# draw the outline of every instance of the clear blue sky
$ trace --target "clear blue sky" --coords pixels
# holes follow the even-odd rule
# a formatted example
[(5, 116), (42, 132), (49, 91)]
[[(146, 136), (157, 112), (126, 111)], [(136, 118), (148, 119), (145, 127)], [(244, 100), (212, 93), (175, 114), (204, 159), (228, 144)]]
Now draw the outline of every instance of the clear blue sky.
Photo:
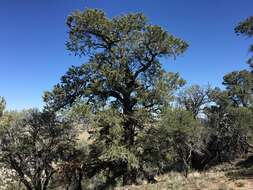
[(57, 83), (70, 65), (80, 65), (85, 60), (70, 55), (66, 50), (65, 45), (67, 38), (67, 29), (65, 25), (66, 18), (68, 14), (75, 10), (82, 10), (85, 8), (96, 8), (104, 10), (109, 17), (130, 12), (143, 12), (149, 19), (151, 23), (161, 25), (173, 34), (186, 40), (190, 45), (188, 51), (182, 56), (175, 61), (171, 59), (163, 61), (167, 70), (179, 72), (183, 78), (187, 80), (189, 84), (199, 84), (203, 85), (209, 83), (215, 86), (220, 86), (222, 81), (222, 77), (225, 73), (243, 68), (247, 68), (246, 62), (248, 55), (247, 49), (250, 43), (250, 39), (236, 36), (233, 30), (236, 24), (240, 21), (253, 14), (253, 0), (0, 0), (0, 96), (6, 97), (8, 109), (20, 109), (32, 107), (42, 107), (43, 102), (41, 97), (44, 91), (52, 89), (52, 86)]

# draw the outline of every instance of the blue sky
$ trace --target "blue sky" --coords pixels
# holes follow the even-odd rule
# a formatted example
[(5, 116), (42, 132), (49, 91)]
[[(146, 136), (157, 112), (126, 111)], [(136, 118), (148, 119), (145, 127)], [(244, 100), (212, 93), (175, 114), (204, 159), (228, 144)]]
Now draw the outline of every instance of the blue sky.
[(151, 23), (160, 25), (173, 34), (187, 41), (190, 46), (187, 52), (176, 60), (170, 59), (163, 60), (164, 67), (169, 71), (179, 72), (183, 78), (187, 80), (189, 84), (199, 84), (204, 85), (209, 83), (216, 87), (221, 85), (223, 75), (228, 72), (240, 69), (247, 68), (246, 62), (248, 55), (247, 49), (252, 40), (245, 38), (236, 36), (234, 32), (234, 28), (238, 22), (253, 14), (252, 10), (253, 4), (253, 0), (140, 0), (0, 0), (0, 96), (4, 96), (7, 101), (7, 108), (20, 110), (26, 108), (43, 106), (42, 96), (44, 91), (52, 89), (53, 85), (57, 83), (70, 65), (79, 65), (85, 61), (85, 59), (72, 56), (66, 51), (65, 44), (67, 37), (66, 17), (74, 10), (83, 10), (86, 8), (96, 8), (104, 10), (109, 17), (132, 12), (143, 12), (148, 18)]

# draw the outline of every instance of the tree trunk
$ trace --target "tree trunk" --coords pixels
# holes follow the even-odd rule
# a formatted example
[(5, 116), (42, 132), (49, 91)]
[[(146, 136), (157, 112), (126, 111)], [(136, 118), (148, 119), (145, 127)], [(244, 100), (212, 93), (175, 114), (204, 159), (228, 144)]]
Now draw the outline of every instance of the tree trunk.
[(66, 189), (73, 190), (83, 190), (82, 185), (82, 181), (83, 177), (82, 170), (81, 168), (78, 168), (73, 171), (73, 176), (72, 174), (70, 183)]
[(137, 171), (135, 170), (127, 170), (123, 175), (123, 185), (130, 185), (136, 183), (137, 177)]
[[(135, 121), (133, 118), (133, 108), (134, 104), (131, 100), (130, 96), (130, 92), (128, 95), (124, 97), (123, 108), (123, 113), (125, 117), (124, 126), (124, 142), (128, 148), (130, 151), (134, 145), (135, 137)], [(124, 173), (123, 174), (123, 185), (130, 185), (134, 183), (136, 183), (137, 173), (137, 171), (128, 169), (128, 163), (126, 163), (123, 169)]]
[(20, 181), (25, 185), (25, 186), (27, 190), (33, 190), (33, 189), (29, 182), (26, 180), (22, 178), (21, 179)]
[(83, 177), (81, 169), (77, 169), (77, 175), (76, 173), (77, 177), (76, 175), (77, 180), (76, 178), (76, 183), (74, 189), (72, 190), (82, 190), (82, 181)]

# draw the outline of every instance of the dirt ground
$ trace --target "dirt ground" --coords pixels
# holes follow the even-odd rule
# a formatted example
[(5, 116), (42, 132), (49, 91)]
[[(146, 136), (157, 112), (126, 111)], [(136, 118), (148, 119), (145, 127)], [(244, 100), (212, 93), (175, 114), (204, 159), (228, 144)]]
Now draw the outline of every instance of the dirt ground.
[(156, 177), (157, 183), (155, 184), (145, 184), (145, 182), (141, 185), (135, 186), (137, 185), (128, 186), (119, 188), (116, 190), (253, 190), (253, 162), (250, 161), (247, 166), (247, 161), (238, 161), (231, 164), (227, 164), (221, 165), (216, 167), (211, 170), (204, 172), (191, 172), (186, 179), (182, 174), (178, 173), (172, 172), (166, 175)]

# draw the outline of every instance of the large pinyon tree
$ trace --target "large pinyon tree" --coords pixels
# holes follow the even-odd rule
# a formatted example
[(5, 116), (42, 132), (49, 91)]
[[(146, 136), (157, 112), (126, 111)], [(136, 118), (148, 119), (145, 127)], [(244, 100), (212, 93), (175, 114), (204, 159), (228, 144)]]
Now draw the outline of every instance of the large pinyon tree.
[(88, 58), (87, 63), (77, 66), (72, 66), (62, 78), (60, 83), (55, 86), (52, 92), (46, 92), (44, 98), (47, 104), (46, 110), (56, 111), (68, 108), (80, 100), (88, 104), (91, 108), (94, 118), (91, 122), (92, 140), (89, 164), (84, 164), (83, 169), (89, 177), (93, 176), (99, 173), (106, 174), (107, 178), (104, 184), (113, 184), (121, 180), (123, 184), (129, 184), (135, 182), (137, 177), (143, 169), (142, 156), (142, 151), (139, 144), (139, 137), (151, 128), (158, 117), (163, 107), (169, 105), (172, 99), (173, 91), (185, 83), (177, 74), (169, 73), (163, 70), (160, 58), (169, 57), (174, 58), (184, 52), (187, 48), (187, 43), (180, 39), (175, 37), (159, 26), (149, 24), (143, 14), (130, 14), (117, 17), (110, 19), (100, 10), (89, 9), (82, 12), (75, 12), (67, 18), (67, 25), (69, 29), (69, 39), (67, 43), (67, 49), (75, 55), (82, 57)]

